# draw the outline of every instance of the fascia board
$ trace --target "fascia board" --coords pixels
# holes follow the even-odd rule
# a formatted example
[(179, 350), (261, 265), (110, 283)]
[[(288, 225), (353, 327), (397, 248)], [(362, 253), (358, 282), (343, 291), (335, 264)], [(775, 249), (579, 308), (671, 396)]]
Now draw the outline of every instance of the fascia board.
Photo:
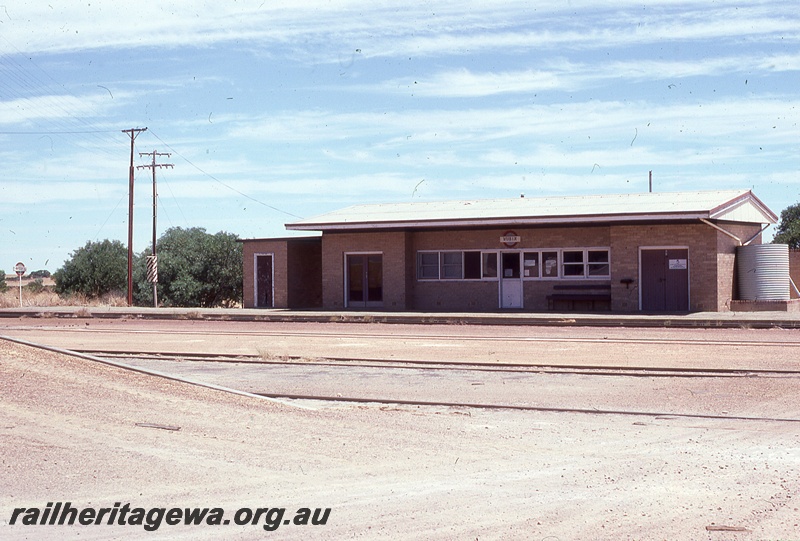
[(436, 227), (468, 227), (541, 225), (588, 224), (599, 224), (625, 222), (693, 221), (702, 218), (709, 218), (709, 212), (695, 212), (691, 213), (673, 213), (638, 215), (567, 216), (532, 218), (509, 218), (448, 220), (408, 221), (384, 222), (353, 222), (293, 224), (284, 224), (288, 230), (306, 230), (310, 231), (341, 230), (400, 229), (416, 229)]

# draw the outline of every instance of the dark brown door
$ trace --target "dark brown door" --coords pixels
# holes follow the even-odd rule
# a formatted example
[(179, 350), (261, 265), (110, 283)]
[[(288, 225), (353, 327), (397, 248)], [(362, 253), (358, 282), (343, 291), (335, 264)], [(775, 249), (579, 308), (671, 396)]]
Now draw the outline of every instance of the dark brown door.
[(273, 260), (272, 255), (256, 255), (256, 307), (261, 308), (269, 308), (273, 307)]
[(381, 307), (383, 303), (382, 270), (382, 254), (352, 254), (347, 256), (347, 307)]
[(688, 249), (646, 249), (641, 251), (641, 294), (642, 298), (641, 307), (642, 311), (663, 312), (689, 311)]

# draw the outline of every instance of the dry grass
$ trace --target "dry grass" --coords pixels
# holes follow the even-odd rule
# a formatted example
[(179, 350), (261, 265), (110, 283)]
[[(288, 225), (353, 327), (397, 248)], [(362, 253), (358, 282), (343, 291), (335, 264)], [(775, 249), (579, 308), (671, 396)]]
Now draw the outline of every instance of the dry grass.
[(287, 355), (280, 355), (273, 353), (267, 349), (262, 347), (257, 347), (256, 349), (260, 357), (265, 361), (273, 361), (288, 362), (291, 358)]
[(314, 363), (318, 363), (326, 361), (326, 359), (322, 357), (312, 357), (298, 356), (282, 355), (271, 352), (265, 347), (256, 347), (259, 357), (264, 361), (271, 362)]
[[(126, 306), (127, 302), (126, 298), (115, 295), (106, 296), (99, 299), (89, 299), (81, 295), (77, 295), (61, 297), (47, 288), (38, 292), (34, 292), (23, 286), (22, 293), (22, 307), (76, 306)], [(16, 287), (9, 287), (7, 291), (0, 293), (0, 308), (11, 308), (20, 307), (19, 289)]]

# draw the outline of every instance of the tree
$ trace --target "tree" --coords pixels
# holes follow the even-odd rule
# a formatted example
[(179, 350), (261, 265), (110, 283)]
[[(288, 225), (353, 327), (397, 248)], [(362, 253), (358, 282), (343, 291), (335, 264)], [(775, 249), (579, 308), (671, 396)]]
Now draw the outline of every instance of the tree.
[(82, 294), (90, 298), (96, 298), (111, 293), (125, 294), (127, 284), (127, 248), (119, 241), (106, 240), (99, 242), (87, 242), (85, 246), (72, 252), (71, 257), (65, 264), (52, 275), (55, 282), (55, 292), (60, 295), (68, 294)]
[(772, 243), (788, 244), (789, 248), (796, 249), (800, 248), (800, 203), (788, 207), (781, 212), (781, 219)]
[[(165, 306), (200, 307), (230, 306), (242, 300), (242, 246), (236, 235), (223, 232), (209, 234), (202, 228), (185, 229), (177, 227), (168, 229), (157, 242), (158, 268), (158, 290), (159, 303)], [(146, 281), (146, 256), (151, 254), (151, 250), (146, 250), (137, 261), (134, 277), (137, 284), (135, 294), (137, 305), (153, 305), (152, 285)]]
[(8, 286), (6, 282), (6, 275), (4, 270), (0, 269), (0, 293), (5, 292), (8, 288)]

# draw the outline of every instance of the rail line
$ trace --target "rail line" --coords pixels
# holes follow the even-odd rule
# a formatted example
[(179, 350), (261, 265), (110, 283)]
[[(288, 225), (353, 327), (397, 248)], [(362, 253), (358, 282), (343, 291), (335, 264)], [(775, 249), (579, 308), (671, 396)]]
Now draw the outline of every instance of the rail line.
[[(800, 348), (800, 340), (777, 341), (773, 340), (745, 340), (668, 338), (654, 337), (621, 337), (617, 336), (591, 337), (548, 336), (466, 335), (432, 334), (381, 334), (374, 331), (364, 332), (301, 331), (233, 329), (229, 331), (194, 329), (122, 329), (93, 327), (90, 333), (129, 334), (226, 336), (234, 336), (292, 338), (296, 337), (313, 338), (366, 339), (364, 338), (397, 341), (419, 340), (442, 341), (450, 341), (454, 340), (486, 342), (555, 343), (626, 344), (711, 346), (750, 347), (775, 347)], [(56, 327), (51, 328), (58, 332), (86, 333), (87, 329), (80, 327)], [(46, 327), (16, 327), (16, 330), (40, 330)]]
[(800, 378), (800, 370), (721, 368), (669, 367), (580, 365), (574, 364), (503, 363), (485, 363), (460, 361), (412, 360), (363, 358), (339, 358), (335, 357), (309, 358), (298, 356), (285, 356), (275, 359), (266, 358), (260, 355), (237, 354), (233, 355), (198, 353), (164, 353), (117, 351), (75, 350), (81, 353), (109, 359), (131, 359), (182, 362), (237, 363), (290, 366), (313, 366), (375, 368), (407, 370), (457, 370), (462, 371), (567, 374), (602, 376), (655, 377), (707, 378), (716, 377), (793, 377)]
[[(673, 419), (697, 419), (762, 422), (800, 423), (800, 419), (752, 416), (727, 415), (718, 415), (698, 413), (683, 413), (614, 409), (552, 407), (508, 404), (410, 400), (378, 397), (355, 397), (259, 392), (246, 392), (221, 386), (194, 381), (179, 377), (129, 365), (116, 360), (73, 350), (66, 350), (34, 343), (19, 339), (2, 336), (0, 338), (26, 345), (117, 367), (123, 369), (155, 376), (241, 395), (259, 397), (270, 400), (297, 402), (299, 407), (304, 408), (299, 402), (322, 401), (337, 403), (352, 403), (438, 407), (473, 409), (565, 413), (593, 415), (618, 415), (654, 418), (656, 420)], [(184, 356), (195, 360), (201, 357), (199, 354)], [(107, 356), (109, 352), (101, 352)], [(643, 370), (651, 369), (639, 367)]]
[(658, 420), (667, 420), (673, 418), (749, 421), (800, 423), (800, 419), (748, 416), (722, 415), (664, 412), (654, 412), (631, 410), (612, 410), (593, 408), (572, 408), (502, 404), (467, 403), (463, 402), (446, 402), (374, 398), (364, 398), (333, 396), (321, 396), (267, 393), (253, 393), (266, 398), (288, 400), (313, 400), (331, 402), (395, 405), (430, 407), (444, 407), (472, 409), (502, 410), (559, 413), (571, 413), (601, 415), (612, 415), (653, 417)]

